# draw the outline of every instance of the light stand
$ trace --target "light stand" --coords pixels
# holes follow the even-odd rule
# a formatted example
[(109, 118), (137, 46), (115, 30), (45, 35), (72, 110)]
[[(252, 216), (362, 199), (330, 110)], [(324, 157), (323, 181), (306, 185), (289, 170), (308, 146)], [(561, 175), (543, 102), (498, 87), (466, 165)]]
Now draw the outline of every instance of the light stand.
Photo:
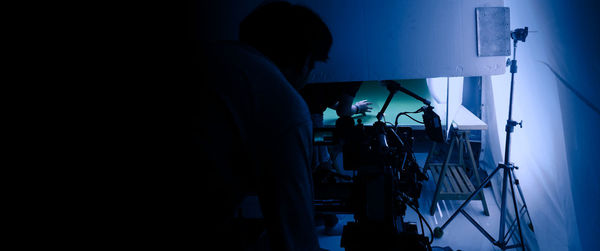
[[(456, 217), (458, 213), (462, 213), (488, 240), (503, 250), (521, 247), (524, 251), (525, 247), (519, 216), (522, 212), (525, 213), (531, 222), (528, 211), (518, 179), (514, 175), (514, 169), (519, 168), (510, 162), (510, 151), (511, 135), (516, 125), (522, 126), (522, 121), (518, 123), (512, 120), (513, 90), (514, 84), (514, 75), (517, 71), (516, 50), (518, 40), (525, 42), (528, 32), (528, 26), (523, 29), (517, 29), (511, 33), (511, 37), (514, 41), (514, 49), (513, 58), (510, 62), (511, 82), (508, 120), (505, 128), (506, 134), (505, 156), (504, 163), (500, 163), (496, 169), (491, 173), (442, 226), (434, 228), (434, 236), (439, 239), (443, 234), (443, 229)], [(464, 210), (464, 207), (481, 191), (494, 175), (498, 173), (501, 169), (504, 171), (501, 194), (501, 206), (500, 227), (498, 240), (496, 240)], [(506, 200), (508, 187), (506, 183), (510, 183), (510, 191), (512, 195), (512, 202), (516, 218), (505, 233), (505, 224), (507, 224), (506, 214), (508, 210)], [(517, 228), (519, 232), (520, 243), (511, 245), (507, 245), (513, 233)], [(516, 185), (523, 204), (522, 208), (518, 210), (514, 188), (515, 184)], [(530, 229), (533, 231), (533, 225), (529, 224)]]

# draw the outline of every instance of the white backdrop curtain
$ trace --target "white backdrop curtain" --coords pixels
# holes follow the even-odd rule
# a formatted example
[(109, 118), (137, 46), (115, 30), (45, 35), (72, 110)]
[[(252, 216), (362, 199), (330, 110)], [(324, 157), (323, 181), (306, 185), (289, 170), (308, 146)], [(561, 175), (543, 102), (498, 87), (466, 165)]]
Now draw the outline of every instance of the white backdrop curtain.
[[(600, 88), (596, 75), (600, 73), (598, 44), (600, 44), (598, 24), (600, 24), (598, 4), (584, 1), (516, 1), (505, 1), (505, 5), (511, 9), (511, 29), (527, 26), (535, 32), (530, 33), (525, 43), (519, 43), (517, 50), (518, 70), (515, 81), (513, 120), (524, 120), (522, 129), (517, 127), (512, 137), (511, 161), (520, 167), (515, 173), (520, 180), (535, 228), (535, 235), (526, 234), (528, 246), (534, 250), (596, 250), (598, 233), (600, 205), (600, 176), (597, 160), (600, 153), (598, 145), (600, 141), (600, 113), (598, 107)], [(510, 83), (510, 72), (503, 75), (482, 78), (483, 92), (483, 118), (490, 128), (484, 135), (485, 146), (480, 163), (489, 170), (494, 168), (504, 157), (505, 128), (508, 110)], [(498, 202), (501, 180), (499, 175), (493, 182), (493, 190)]]

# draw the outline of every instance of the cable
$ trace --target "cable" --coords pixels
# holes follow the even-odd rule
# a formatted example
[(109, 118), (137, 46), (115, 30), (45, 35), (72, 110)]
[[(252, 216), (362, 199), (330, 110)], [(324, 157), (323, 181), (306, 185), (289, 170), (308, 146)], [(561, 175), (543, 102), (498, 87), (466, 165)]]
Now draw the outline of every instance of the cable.
[(413, 206), (407, 199), (404, 194), (401, 194), (401, 195), (396, 198), (398, 198), (417, 213), (419, 217), (420, 220), (424, 221), (431, 235), (431, 239), (428, 244), (432, 244), (434, 240), (433, 231), (431, 228), (431, 227), (428, 222), (420, 212), (420, 211)]
[(394, 130), (395, 129), (390, 129), (391, 131), (398, 140), (402, 147), (404, 148), (405, 146), (404, 142), (402, 140)]
[(416, 120), (416, 119), (411, 116), (407, 114), (403, 114), (408, 117), (414, 121), (421, 124), (424, 124), (424, 122)]
[(422, 219), (419, 217), (420, 224), (422, 233), (420, 234), (424, 235), (425, 234), (424, 230), (423, 223)]
[(404, 113), (401, 113), (397, 114), (395, 121), (395, 127), (397, 127), (398, 123), (398, 119), (402, 114), (406, 114)]
[[(420, 221), (424, 221), (426, 225), (429, 230), (430, 234), (430, 241), (428, 241), (427, 245), (429, 250), (431, 250), (431, 244), (433, 243), (434, 239), (433, 232), (430, 225), (429, 224), (422, 214), (420, 213), (418, 209), (417, 209), (412, 205), (410, 203), (404, 196), (398, 196), (399, 200), (400, 199), (408, 206), (418, 214)], [(424, 230), (422, 227), (422, 231), (424, 232)]]
[(406, 205), (407, 205), (417, 213), (420, 219), (422, 219), (425, 223), (429, 230), (431, 235), (431, 242), (430, 240), (429, 244), (432, 244), (434, 240), (433, 237), (433, 232), (429, 224), (419, 211), (419, 210), (414, 207), (409, 203), (406, 203)]
[(425, 223), (429, 230), (431, 235), (431, 240), (429, 243), (429, 244), (433, 243), (433, 232), (431, 228), (431, 227), (427, 221), (419, 211), (418, 209), (417, 209), (408, 201), (404, 197), (400, 196), (400, 197), (406, 205), (407, 205), (417, 213), (420, 219), (422, 219)]
[(403, 112), (398, 114), (395, 119), (395, 127), (397, 127), (398, 123), (398, 119), (401, 115), (405, 115), (411, 119), (418, 123), (422, 124), (424, 123), (415, 119), (409, 115), (407, 114), (414, 113), (420, 113), (422, 110), (422, 108), (421, 108), (416, 111), (412, 112)]

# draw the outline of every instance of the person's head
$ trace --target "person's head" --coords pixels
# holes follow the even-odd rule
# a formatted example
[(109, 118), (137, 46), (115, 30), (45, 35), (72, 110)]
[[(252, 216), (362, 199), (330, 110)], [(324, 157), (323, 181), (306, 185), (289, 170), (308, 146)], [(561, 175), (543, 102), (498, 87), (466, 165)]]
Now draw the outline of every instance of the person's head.
[(308, 76), (316, 61), (327, 61), (328, 53), (332, 43), (332, 37), (328, 28), (316, 13), (305, 7), (284, 2), (272, 2), (260, 6), (247, 16), (240, 24), (239, 40), (255, 48), (276, 64), (291, 84), (297, 89), (302, 88), (305, 84)]

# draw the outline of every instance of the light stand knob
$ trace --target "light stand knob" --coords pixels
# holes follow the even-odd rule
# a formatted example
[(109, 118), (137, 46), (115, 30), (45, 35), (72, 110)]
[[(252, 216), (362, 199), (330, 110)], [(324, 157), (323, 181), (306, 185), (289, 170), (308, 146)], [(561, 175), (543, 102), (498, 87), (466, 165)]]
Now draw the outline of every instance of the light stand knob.
[(505, 130), (507, 132), (513, 132), (516, 125), (519, 125), (521, 129), (522, 127), (522, 123), (523, 123), (522, 119), (521, 121), (517, 123), (516, 121), (511, 120), (507, 120), (507, 122)]

